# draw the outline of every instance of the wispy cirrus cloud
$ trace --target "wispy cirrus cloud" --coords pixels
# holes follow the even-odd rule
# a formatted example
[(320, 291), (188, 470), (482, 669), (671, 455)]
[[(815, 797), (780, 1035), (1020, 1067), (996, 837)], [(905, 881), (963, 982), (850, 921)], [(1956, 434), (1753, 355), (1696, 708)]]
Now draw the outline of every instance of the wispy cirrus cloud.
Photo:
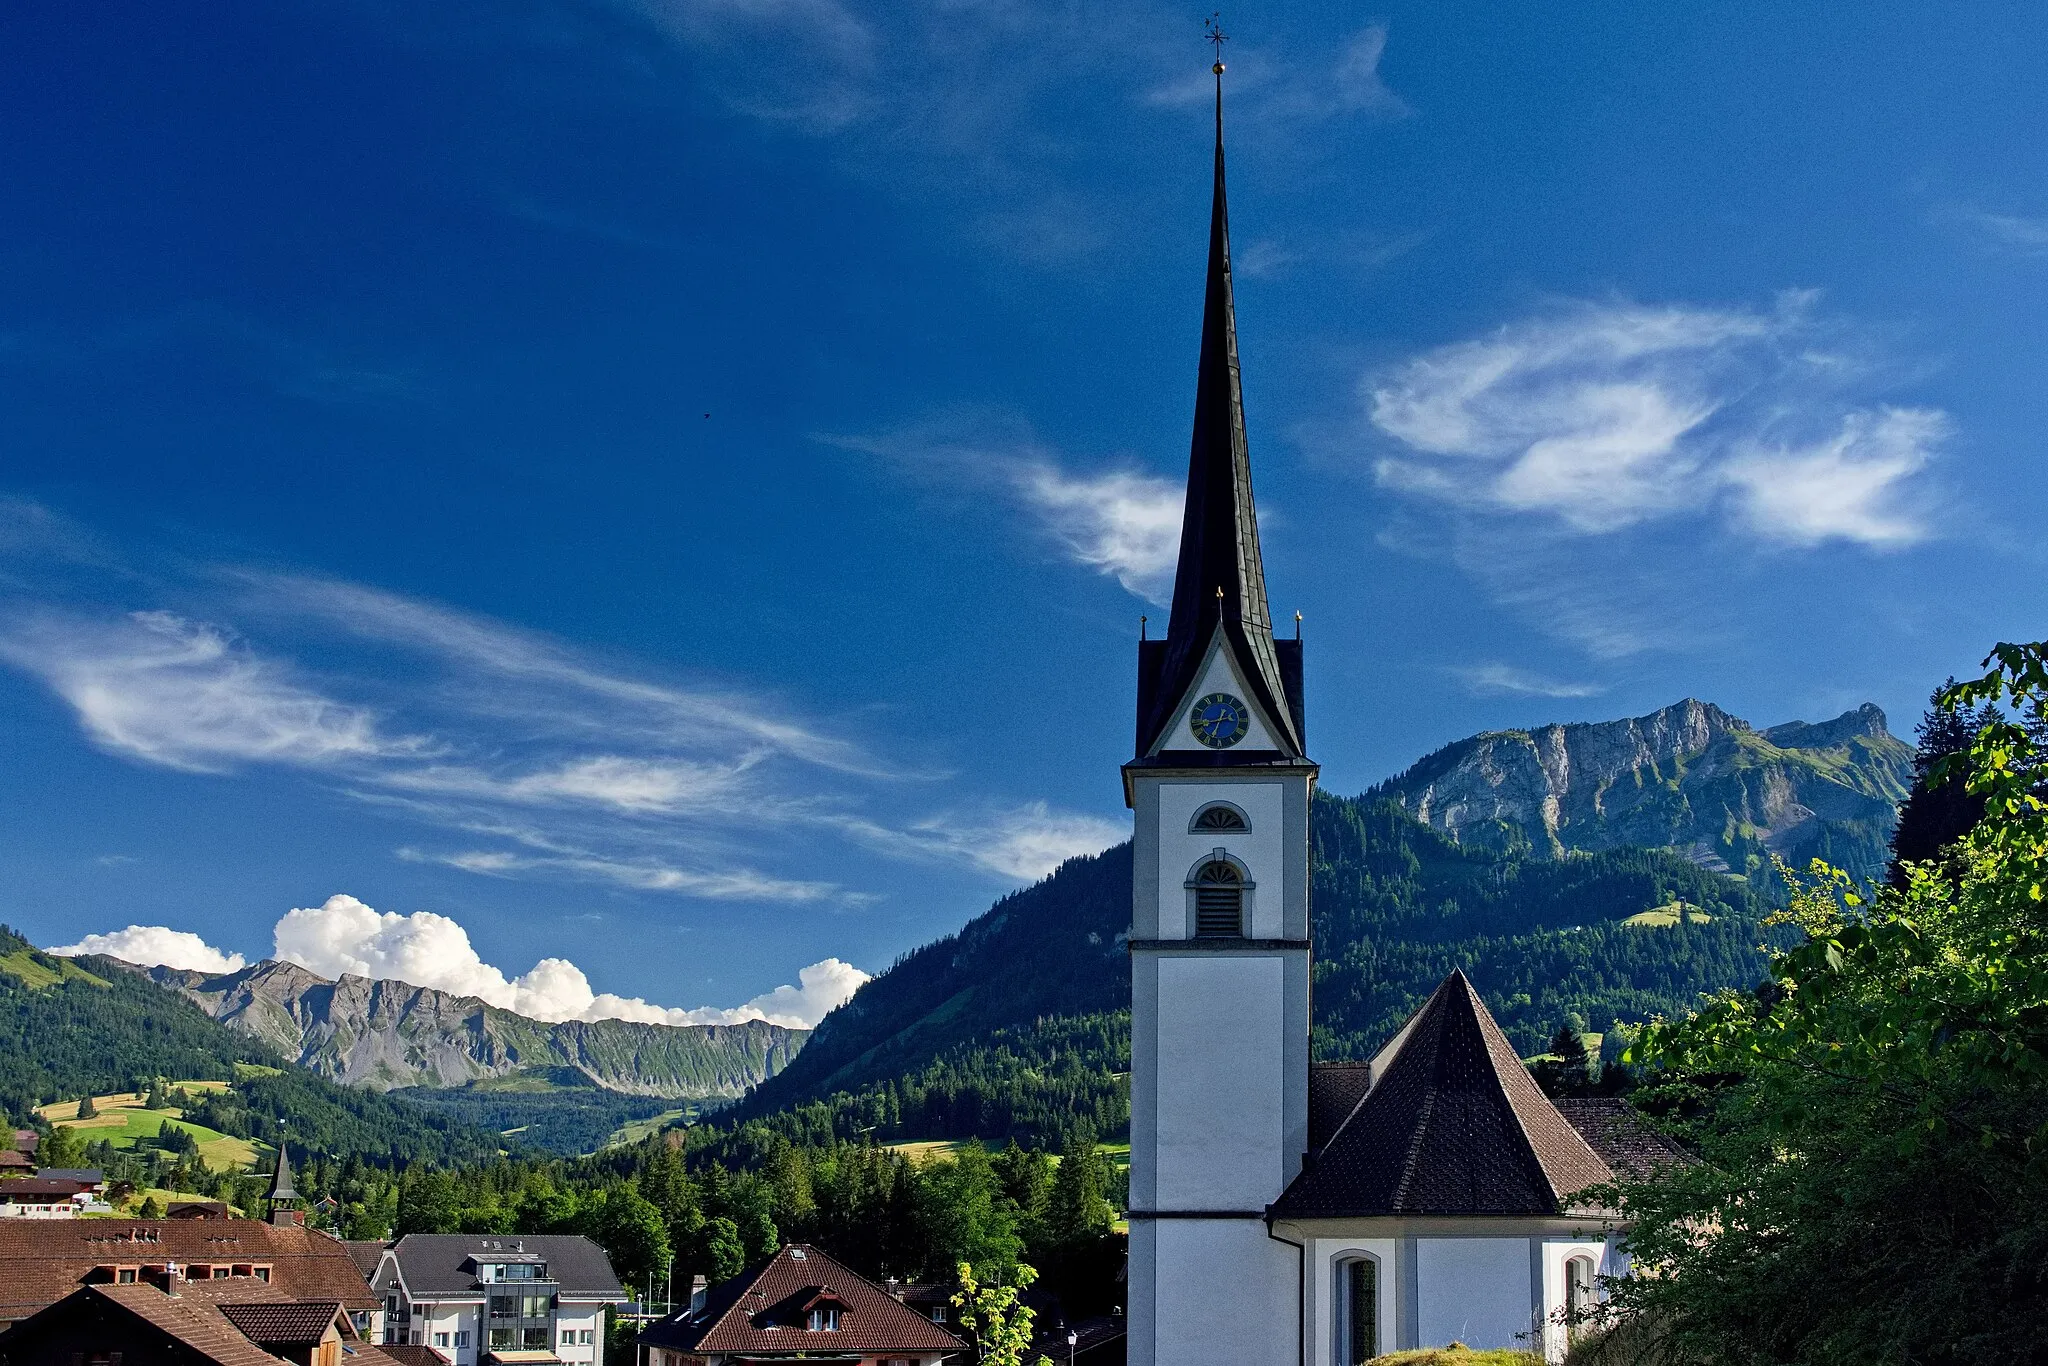
[(1934, 215), (1937, 220), (1960, 225), (1988, 246), (2028, 256), (2048, 254), (2048, 217), (2035, 216), (1990, 210), (1968, 203), (1948, 203), (1937, 207)]
[(1592, 697), (1606, 691), (1606, 685), (1558, 680), (1533, 671), (1499, 662), (1454, 667), (1451, 672), (1463, 681), (1469, 691), (1478, 696), (1527, 696), (1560, 699)]
[(1525, 516), (1577, 535), (1602, 535), (1665, 519), (1710, 517), (1762, 541), (1805, 547), (1834, 540), (1884, 550), (1933, 535), (1927, 496), (1918, 481), (1950, 430), (1945, 415), (1933, 410), (1851, 403), (1847, 397), (1865, 362), (1832, 340), (1812, 316), (1813, 296), (1792, 293), (1771, 312), (1680, 305), (1576, 304), (1499, 328), (1486, 336), (1431, 349), (1367, 380), (1362, 388), (1371, 425), (1398, 445), (1373, 465), (1383, 486), (1476, 513)]
[(1056, 452), (1035, 439), (1026, 425), (1007, 415), (971, 412), (954, 414), (875, 435), (826, 437), (832, 444), (885, 458), (901, 467), (950, 484), (996, 491), (1032, 516), (1041, 530), (1073, 561), (1117, 580), (1128, 592), (1157, 604), (1169, 601), (1186, 495), (1179, 483), (1129, 466), (1095, 471), (1073, 471)]
[[(474, 613), (334, 579), (200, 565), (161, 579), (126, 571), (38, 599), (26, 585), (0, 600), (0, 661), (36, 678), (67, 704), (95, 747), (143, 764), (222, 779), (250, 770), (287, 770), (437, 836), (404, 839), (398, 857), (498, 879), (546, 879), (722, 902), (853, 907), (872, 901), (825, 852), (835, 838), (866, 850), (1015, 878), (1040, 875), (1020, 833), (1011, 853), (990, 853), (1001, 841), (940, 837), (951, 826), (931, 815), (936, 774), (890, 760), (757, 688), (675, 679)], [(1040, 809), (1038, 849), (1094, 850), (1091, 819)], [(116, 610), (104, 600), (142, 595), (178, 601), (179, 609)]]

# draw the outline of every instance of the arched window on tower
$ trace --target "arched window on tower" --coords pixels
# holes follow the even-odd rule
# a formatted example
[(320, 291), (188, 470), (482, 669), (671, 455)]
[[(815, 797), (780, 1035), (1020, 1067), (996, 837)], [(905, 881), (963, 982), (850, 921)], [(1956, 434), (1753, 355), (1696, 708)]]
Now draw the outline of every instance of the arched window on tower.
[(1198, 870), (1195, 880), (1196, 906), (1196, 935), (1200, 938), (1239, 937), (1243, 935), (1243, 909), (1244, 885), (1242, 876), (1235, 866), (1219, 858), (1206, 863)]
[(1218, 802), (1209, 804), (1198, 811), (1189, 825), (1191, 833), (1200, 832), (1231, 831), (1241, 832), (1248, 829), (1248, 823), (1242, 811), (1227, 803)]

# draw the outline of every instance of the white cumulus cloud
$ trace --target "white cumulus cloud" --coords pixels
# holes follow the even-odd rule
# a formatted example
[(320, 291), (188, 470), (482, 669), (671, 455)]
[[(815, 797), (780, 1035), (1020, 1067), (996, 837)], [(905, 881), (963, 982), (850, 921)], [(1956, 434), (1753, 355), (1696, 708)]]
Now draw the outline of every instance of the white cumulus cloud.
[(75, 944), (49, 949), (50, 953), (66, 956), (93, 954), (108, 955), (143, 967), (160, 966), (211, 973), (235, 972), (245, 966), (245, 959), (239, 953), (227, 953), (208, 944), (199, 934), (157, 926), (131, 925), (111, 933), (86, 935)]
[(395, 980), (480, 1000), (543, 1021), (620, 1019), (677, 1025), (734, 1023), (757, 1019), (796, 1028), (809, 1028), (856, 990), (868, 975), (835, 957), (800, 970), (799, 985), (779, 987), (737, 1008), (656, 1006), (641, 999), (595, 992), (583, 970), (565, 958), (545, 958), (516, 978), (483, 961), (458, 921), (432, 912), (380, 912), (352, 896), (337, 893), (317, 908), (293, 908), (277, 922), (274, 932), (275, 956), (329, 978), (344, 974)]

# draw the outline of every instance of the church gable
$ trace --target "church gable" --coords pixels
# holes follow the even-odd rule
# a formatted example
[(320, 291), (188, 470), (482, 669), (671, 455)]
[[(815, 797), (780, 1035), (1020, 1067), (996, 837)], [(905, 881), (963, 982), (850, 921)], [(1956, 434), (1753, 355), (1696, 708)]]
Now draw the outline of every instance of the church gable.
[(1556, 1214), (1566, 1211), (1571, 1195), (1612, 1178), (1610, 1170), (1535, 1085), (1462, 972), (1453, 972), (1403, 1030), (1390, 1058), (1384, 1053), (1369, 1069), (1369, 1089), (1272, 1211), (1282, 1219), (1392, 1215)]
[(1274, 727), (1228, 647), (1225, 634), (1220, 626), (1212, 637), (1208, 655), (1195, 679), (1179, 700), (1169, 724), (1159, 739), (1159, 751), (1212, 751), (1215, 747), (1201, 743), (1192, 727), (1191, 716), (1196, 703), (1205, 698), (1219, 696), (1230, 698), (1247, 707), (1248, 714), (1244, 734), (1230, 747), (1242, 751), (1272, 751), (1281, 747), (1275, 740)]

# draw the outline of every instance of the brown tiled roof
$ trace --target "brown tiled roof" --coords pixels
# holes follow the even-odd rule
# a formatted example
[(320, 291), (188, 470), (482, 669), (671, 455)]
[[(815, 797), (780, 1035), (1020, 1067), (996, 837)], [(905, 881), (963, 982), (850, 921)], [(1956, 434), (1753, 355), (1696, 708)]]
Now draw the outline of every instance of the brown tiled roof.
[(0, 1168), (7, 1168), (33, 1170), (35, 1165), (30, 1157), (16, 1148), (0, 1148)]
[(402, 1366), (448, 1366), (448, 1358), (427, 1344), (381, 1344), (373, 1349), (364, 1349), (364, 1355), (369, 1350), (374, 1350)]
[(204, 1299), (168, 1296), (154, 1285), (138, 1283), (122, 1285), (96, 1285), (78, 1293), (111, 1304), (174, 1338), (204, 1358), (223, 1366), (276, 1366), (279, 1360), (253, 1343), (220, 1314), (216, 1306)]
[(275, 1226), (255, 1220), (47, 1220), (0, 1219), (0, 1323), (24, 1318), (76, 1291), (98, 1267), (110, 1265), (216, 1264), (255, 1263), (272, 1266), (271, 1282), (290, 1298), (336, 1300), (348, 1309), (374, 1310), (379, 1305), (340, 1239), (302, 1226)]
[(42, 1195), (65, 1196), (78, 1194), (88, 1189), (85, 1184), (75, 1180), (39, 1177), (8, 1180), (0, 1186), (0, 1198), (12, 1198), (27, 1195)]
[(1649, 1125), (1639, 1111), (1626, 1100), (1611, 1097), (1561, 1098), (1552, 1103), (1620, 1179), (1647, 1180), (1661, 1168), (1675, 1165), (1689, 1165), (1696, 1160), (1679, 1145)]
[[(967, 1343), (814, 1247), (798, 1244), (784, 1247), (773, 1258), (712, 1289), (701, 1313), (680, 1312), (656, 1323), (640, 1336), (642, 1342), (686, 1352), (780, 1356), (965, 1351)], [(845, 1305), (837, 1331), (809, 1331), (801, 1307), (828, 1290)]]
[(317, 1343), (334, 1324), (342, 1309), (337, 1300), (261, 1303), (221, 1303), (219, 1312), (253, 1341), (267, 1347)]
[(381, 1241), (344, 1241), (343, 1245), (366, 1281), (373, 1278), (389, 1245)]
[(1273, 1207), (1274, 1218), (1350, 1217), (1395, 1214), (1530, 1214), (1563, 1212), (1576, 1192), (1612, 1178), (1608, 1167), (1541, 1092), (1461, 971), (1454, 971), (1409, 1022), (1389, 1050), (1374, 1062), (1371, 1089)]

